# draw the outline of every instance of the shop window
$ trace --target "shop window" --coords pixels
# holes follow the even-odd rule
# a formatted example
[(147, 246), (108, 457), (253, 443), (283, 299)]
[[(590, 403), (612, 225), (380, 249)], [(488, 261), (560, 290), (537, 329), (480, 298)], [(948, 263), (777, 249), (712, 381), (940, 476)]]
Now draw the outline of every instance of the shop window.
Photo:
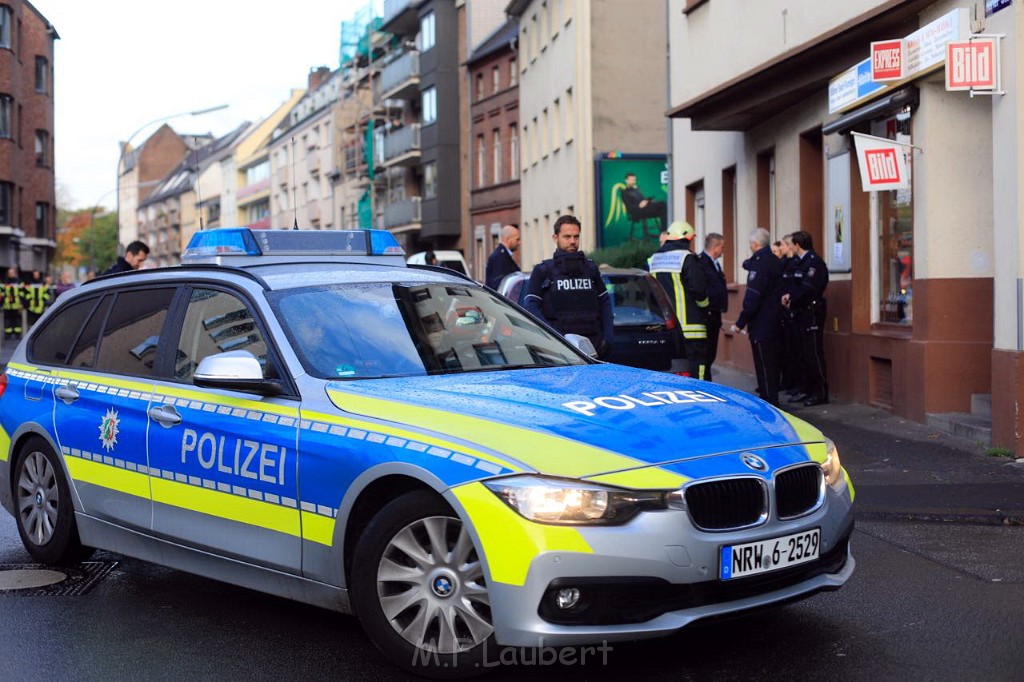
[(913, 210), (913, 155), (909, 153), (911, 142), (911, 112), (907, 109), (891, 117), (873, 122), (871, 134), (903, 143), (910, 186), (904, 190), (877, 191), (878, 213), (877, 229), (879, 256), (878, 286), (879, 298), (877, 302), (880, 322), (903, 325), (911, 325), (913, 321), (913, 275), (914, 253)]

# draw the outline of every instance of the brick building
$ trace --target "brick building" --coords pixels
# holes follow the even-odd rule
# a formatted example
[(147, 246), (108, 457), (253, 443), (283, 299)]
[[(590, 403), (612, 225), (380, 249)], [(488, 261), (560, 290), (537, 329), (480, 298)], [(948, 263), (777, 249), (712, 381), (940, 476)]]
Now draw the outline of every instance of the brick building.
[(54, 152), (54, 41), (60, 38), (52, 25), (32, 4), (23, 0), (3, 0), (0, 4), (0, 266), (20, 266), (24, 270), (47, 269), (56, 247), (55, 234), (56, 214)]

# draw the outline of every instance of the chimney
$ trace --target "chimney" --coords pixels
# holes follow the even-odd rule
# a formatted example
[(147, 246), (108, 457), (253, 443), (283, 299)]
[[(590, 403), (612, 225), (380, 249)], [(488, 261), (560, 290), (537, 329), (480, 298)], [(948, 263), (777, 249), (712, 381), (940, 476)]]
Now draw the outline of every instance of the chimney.
[(308, 92), (311, 93), (320, 87), (327, 79), (331, 72), (327, 66), (320, 66), (318, 67), (311, 68), (308, 77)]

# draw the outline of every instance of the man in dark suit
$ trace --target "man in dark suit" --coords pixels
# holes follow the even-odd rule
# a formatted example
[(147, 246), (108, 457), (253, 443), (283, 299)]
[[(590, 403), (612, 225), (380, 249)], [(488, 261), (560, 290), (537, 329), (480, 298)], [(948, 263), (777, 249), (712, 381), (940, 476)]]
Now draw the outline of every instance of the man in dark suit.
[(707, 233), (705, 240), (705, 248), (699, 257), (699, 262), (705, 273), (709, 303), (707, 311), (707, 340), (705, 348), (706, 366), (704, 379), (712, 381), (711, 367), (716, 358), (723, 313), (727, 312), (728, 304), (726, 278), (718, 260), (724, 252), (724, 236), (717, 233)]
[(621, 196), (631, 216), (638, 218), (657, 218), (660, 222), (660, 229), (665, 231), (667, 223), (667, 202), (646, 198), (637, 186), (637, 179), (635, 173), (628, 173), (624, 179), (626, 187), (621, 190)]
[(485, 285), (491, 289), (497, 291), (503, 278), (512, 273), (521, 271), (513, 255), (518, 249), (520, 242), (520, 234), (518, 226), (511, 224), (507, 224), (502, 227), (499, 244), (489, 256), (486, 264), (485, 275)]

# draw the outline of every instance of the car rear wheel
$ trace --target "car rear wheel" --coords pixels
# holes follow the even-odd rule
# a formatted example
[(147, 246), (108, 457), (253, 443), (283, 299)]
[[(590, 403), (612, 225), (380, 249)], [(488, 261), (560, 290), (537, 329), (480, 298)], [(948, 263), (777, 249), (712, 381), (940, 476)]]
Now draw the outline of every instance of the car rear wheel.
[(392, 662), (415, 674), (449, 678), (467, 677), (485, 672), (483, 662), (488, 647), (494, 647), (489, 598), (481, 561), (466, 528), (444, 501), (431, 492), (415, 490), (390, 502), (368, 525), (356, 549), (352, 569), (352, 599), (357, 614), (370, 639)]
[(78, 563), (92, 554), (93, 549), (83, 546), (79, 539), (69, 487), (55, 453), (43, 438), (33, 437), (26, 442), (19, 452), (16, 462), (14, 475), (15, 487), (16, 521), (23, 544), (34, 559), (48, 565), (64, 565)]

